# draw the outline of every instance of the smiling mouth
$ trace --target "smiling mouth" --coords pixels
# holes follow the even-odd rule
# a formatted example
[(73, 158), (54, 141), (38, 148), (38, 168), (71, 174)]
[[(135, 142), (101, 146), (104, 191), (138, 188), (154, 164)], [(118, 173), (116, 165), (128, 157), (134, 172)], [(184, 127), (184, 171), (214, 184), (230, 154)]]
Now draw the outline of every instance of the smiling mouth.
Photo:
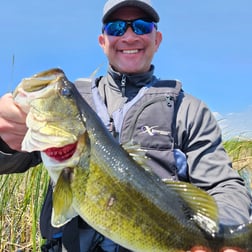
[(135, 49), (133, 50), (121, 50), (122, 53), (127, 54), (135, 54), (141, 51), (139, 49)]
[(58, 161), (64, 161), (72, 157), (76, 150), (77, 146), (77, 142), (70, 144), (58, 148), (56, 147), (49, 148), (43, 151), (46, 155)]

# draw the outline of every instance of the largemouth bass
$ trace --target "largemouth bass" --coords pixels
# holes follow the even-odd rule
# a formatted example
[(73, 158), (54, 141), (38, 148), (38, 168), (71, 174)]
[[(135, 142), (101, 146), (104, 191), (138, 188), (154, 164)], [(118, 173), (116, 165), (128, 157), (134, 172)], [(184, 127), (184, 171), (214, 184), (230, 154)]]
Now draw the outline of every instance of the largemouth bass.
[(219, 230), (218, 211), (214, 199), (205, 192), (188, 183), (163, 181), (150, 170), (144, 168), (113, 138), (97, 115), (80, 94), (74, 85), (66, 77), (63, 71), (59, 69), (52, 69), (27, 78), (23, 79), (14, 92), (15, 101), (24, 111), (28, 113), (27, 122), (28, 131), (24, 139), (22, 147), (24, 151), (40, 151), (43, 162), (49, 173), (55, 185), (53, 197), (53, 206), (52, 225), (59, 227), (71, 220), (74, 216), (78, 215), (91, 226), (99, 232), (119, 244), (133, 251), (144, 252), (172, 252), (187, 251), (196, 246), (206, 247), (213, 251), (220, 251), (222, 247), (237, 247), (252, 251), (252, 223), (231, 227), (227, 226)]

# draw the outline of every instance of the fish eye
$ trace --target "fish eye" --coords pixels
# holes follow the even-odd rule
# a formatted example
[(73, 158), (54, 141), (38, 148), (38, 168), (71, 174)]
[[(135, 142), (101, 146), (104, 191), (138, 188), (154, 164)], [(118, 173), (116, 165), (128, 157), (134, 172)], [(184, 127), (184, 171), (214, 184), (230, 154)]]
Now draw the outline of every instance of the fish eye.
[(61, 80), (58, 84), (58, 88), (59, 94), (67, 98), (73, 97), (72, 96), (72, 92), (71, 85), (69, 85), (69, 81), (65, 78), (61, 78)]
[(71, 97), (71, 93), (70, 89), (66, 87), (63, 87), (59, 90), (61, 95), (65, 97)]

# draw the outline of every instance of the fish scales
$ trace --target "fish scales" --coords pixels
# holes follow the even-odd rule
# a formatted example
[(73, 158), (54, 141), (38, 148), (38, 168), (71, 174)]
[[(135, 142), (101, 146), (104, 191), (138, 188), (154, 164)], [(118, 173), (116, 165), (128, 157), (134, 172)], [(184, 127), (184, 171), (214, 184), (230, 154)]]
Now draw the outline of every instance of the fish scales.
[(63, 225), (77, 215), (81, 216), (86, 222), (102, 234), (125, 247), (134, 251), (147, 251), (177, 252), (190, 250), (193, 246), (201, 245), (210, 248), (213, 252), (218, 251), (224, 246), (233, 246), (243, 248), (247, 251), (252, 251), (252, 224), (249, 223), (235, 227), (224, 227), (222, 232), (218, 230), (218, 210), (215, 202), (207, 193), (189, 184), (182, 182), (164, 182), (154, 174), (140, 166), (115, 140), (105, 127), (97, 115), (81, 96), (75, 86), (68, 81), (63, 71), (59, 69), (52, 69), (23, 80), (14, 92), (15, 101), (28, 113), (27, 119), (28, 133), (25, 137), (23, 147), (25, 151), (41, 151), (42, 159), (55, 185), (54, 194), (52, 224), (56, 226)]
[[(174, 244), (174, 250), (189, 248), (193, 243), (194, 237), (190, 237), (186, 234), (187, 240), (187, 246), (180, 242), (174, 233), (167, 229), (167, 223), (174, 226), (174, 229), (182, 233), (184, 229), (184, 223), (173, 222), (177, 214), (167, 216), (163, 209), (158, 209), (156, 205), (143, 192), (144, 188), (146, 193), (146, 185), (150, 185), (147, 191), (153, 191), (156, 199), (160, 198), (157, 194), (156, 188), (153, 188), (153, 181), (147, 180), (146, 182), (144, 176), (137, 185), (142, 184), (139, 188), (132, 188), (130, 181), (142, 174), (142, 167), (138, 175), (135, 168), (132, 174), (129, 168), (127, 174), (123, 168), (123, 164), (116, 160), (112, 163), (113, 167), (118, 166), (119, 177), (113, 174), (105, 173), (99, 167), (104, 167), (109, 164), (102, 164), (91, 160), (90, 169), (90, 177), (87, 182), (85, 196), (85, 202), (73, 202), (80, 211), (81, 215), (89, 224), (93, 226), (102, 233), (107, 235), (111, 233), (110, 238), (119, 242), (122, 241), (121, 237), (126, 236), (129, 244), (121, 244), (127, 247), (137, 249), (136, 251), (173, 251), (172, 244)], [(159, 205), (163, 205), (162, 208), (169, 205), (174, 207), (173, 202), (168, 202), (166, 195), (164, 199), (159, 201)], [(83, 183), (82, 179), (78, 180), (81, 176), (77, 175), (72, 187), (76, 186), (78, 189)], [(103, 154), (99, 152), (90, 155), (96, 160)], [(110, 152), (116, 151), (117, 156), (121, 156), (125, 152), (120, 153), (118, 149), (108, 150)], [(170, 244), (170, 248), (167, 250), (167, 240)], [(160, 248), (158, 249), (156, 244), (159, 244)], [(141, 233), (141, 240), (138, 238)], [(135, 243), (140, 244), (136, 247)], [(200, 245), (203, 242), (201, 238)], [(97, 220), (93, 221), (94, 217)], [(197, 237), (202, 237), (202, 233), (201, 235)], [(182, 218), (179, 220), (182, 222)]]
[[(201, 245), (207, 245), (208, 243), (203, 237), (202, 233), (191, 224), (187, 217), (183, 208), (184, 202), (178, 200), (174, 202), (175, 192), (168, 190), (165, 184), (156, 176), (147, 172), (141, 167), (139, 167), (119, 145), (111, 135), (105, 128), (96, 114), (90, 108), (85, 106), (85, 110), (82, 111), (85, 118), (92, 118), (92, 120), (86, 120), (86, 127), (90, 137), (91, 147), (90, 174), (90, 196), (98, 195), (102, 203), (94, 202), (88, 211), (91, 213), (91, 223), (86, 214), (81, 215), (89, 224), (108, 237), (107, 233), (113, 233), (111, 229), (114, 225), (114, 232), (121, 237), (124, 232), (128, 237), (131, 233), (131, 238), (126, 247), (133, 249), (136, 248), (134, 242), (141, 244), (142, 248), (138, 246), (137, 251), (154, 251), (158, 251), (157, 243), (160, 247), (160, 251), (166, 251), (167, 247), (167, 240), (170, 245), (169, 251), (173, 251), (171, 246), (175, 245), (174, 249), (189, 249), (195, 242)], [(167, 227), (167, 222), (171, 227), (178, 232), (185, 232), (187, 241), (183, 244)], [(105, 210), (99, 208), (102, 205), (106, 206), (114, 197), (115, 203)], [(83, 206), (86, 208), (91, 202), (90, 198), (84, 203), (80, 202), (77, 207)], [(98, 219), (97, 223), (102, 223), (102, 228), (95, 226), (92, 220), (94, 217)], [(122, 240), (109, 236), (112, 239), (122, 243)], [(142, 241), (137, 238), (142, 231)], [(155, 227), (159, 231), (163, 230), (163, 234), (155, 231)], [(191, 232), (185, 230), (186, 225)], [(107, 231), (102, 230), (108, 225)], [(97, 208), (97, 212), (91, 209)], [(164, 245), (160, 246), (163, 240)], [(81, 104), (81, 101), (77, 102), (77, 104)], [(149, 237), (150, 244), (147, 242)], [(103, 192), (102, 196), (100, 197), (101, 192)], [(169, 217), (166, 213), (169, 212)], [(78, 92), (75, 96), (79, 95)]]

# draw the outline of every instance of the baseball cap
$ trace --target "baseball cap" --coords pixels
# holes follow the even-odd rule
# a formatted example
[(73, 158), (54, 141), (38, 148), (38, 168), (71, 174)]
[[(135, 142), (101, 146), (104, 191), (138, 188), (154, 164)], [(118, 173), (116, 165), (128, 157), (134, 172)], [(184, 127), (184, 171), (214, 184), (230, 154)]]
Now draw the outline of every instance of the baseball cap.
[(113, 12), (122, 7), (137, 7), (141, 9), (155, 22), (159, 22), (159, 16), (157, 12), (153, 7), (151, 3), (151, 0), (108, 0), (104, 6), (102, 22), (105, 23), (107, 22), (109, 17)]

